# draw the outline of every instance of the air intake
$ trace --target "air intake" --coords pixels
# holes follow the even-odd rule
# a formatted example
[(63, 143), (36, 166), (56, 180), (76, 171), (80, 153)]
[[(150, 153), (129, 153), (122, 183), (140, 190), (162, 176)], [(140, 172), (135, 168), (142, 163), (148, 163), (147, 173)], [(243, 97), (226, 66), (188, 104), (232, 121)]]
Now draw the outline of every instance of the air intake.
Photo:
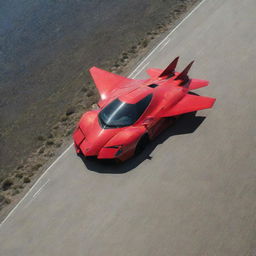
[(149, 85), (148, 86), (148, 87), (155, 88), (160, 85), (156, 84), (151, 84)]

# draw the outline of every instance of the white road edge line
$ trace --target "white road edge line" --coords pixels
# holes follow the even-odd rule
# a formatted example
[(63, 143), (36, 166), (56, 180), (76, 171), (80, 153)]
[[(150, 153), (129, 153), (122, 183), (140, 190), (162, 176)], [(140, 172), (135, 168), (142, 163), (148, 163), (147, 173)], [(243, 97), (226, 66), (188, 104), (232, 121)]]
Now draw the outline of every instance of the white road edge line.
[(168, 39), (161, 47), (159, 50), (160, 53), (166, 46), (170, 41), (170, 39)]
[(24, 207), (25, 208), (27, 208), (34, 200), (41, 191), (48, 183), (50, 180), (51, 179), (47, 179), (47, 181), (39, 188), (37, 192), (35, 192), (31, 199), (29, 201)]
[(37, 196), (41, 191), (48, 183), (50, 180), (51, 179), (47, 179), (47, 181), (39, 188), (37, 192), (35, 192), (35, 195), (34, 193), (33, 198), (36, 198)]
[(147, 63), (143, 65), (133, 77), (136, 77), (143, 69), (144, 71), (144, 69), (150, 62), (149, 60)]
[(177, 25), (173, 30), (171, 30), (169, 34), (155, 47), (145, 58), (137, 67), (130, 75), (129, 77), (130, 77), (139, 69), (141, 65), (143, 65), (146, 60), (160, 47), (162, 43), (174, 33), (188, 18), (206, 1), (207, 0), (202, 0), (186, 17), (178, 24)]
[[(19, 206), (25, 199), (27, 196), (40, 181), (48, 172), (58, 161), (60, 159), (66, 154), (73, 145), (75, 143), (71, 143), (67, 148), (48, 168), (46, 170), (38, 179), (34, 184), (23, 197), (17, 204), (8, 214), (5, 218), (0, 224), (0, 229), (2, 226), (9, 218)], [(183, 20), (160, 42), (135, 69), (128, 77), (130, 78), (134, 78), (133, 74), (136, 73), (136, 72), (146, 61), (159, 47), (166, 39), (170, 36), (187, 20), (203, 3), (207, 1), (208, 0), (202, 0)], [(138, 75), (138, 74), (139, 73), (135, 74)]]
[(1, 227), (8, 219), (19, 206), (25, 199), (28, 195), (41, 180), (48, 172), (58, 161), (59, 159), (63, 157), (73, 145), (73, 143), (70, 145), (69, 145), (67, 149), (52, 163), (46, 170), (38, 179), (34, 184), (28, 191), (24, 196), (17, 204), (9, 213), (3, 221), (1, 222), (0, 227), (1, 229)]

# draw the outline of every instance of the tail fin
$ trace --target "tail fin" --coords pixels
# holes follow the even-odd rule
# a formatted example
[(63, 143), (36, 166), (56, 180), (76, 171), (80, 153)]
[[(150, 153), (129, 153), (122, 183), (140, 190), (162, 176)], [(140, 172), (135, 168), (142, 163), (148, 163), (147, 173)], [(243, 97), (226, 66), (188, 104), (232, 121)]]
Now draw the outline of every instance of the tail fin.
[(168, 66), (159, 76), (159, 77), (168, 76), (173, 76), (175, 71), (175, 69), (177, 65), (179, 57), (176, 57)]
[(177, 80), (182, 80), (183, 82), (187, 82), (189, 80), (188, 75), (188, 73), (190, 69), (194, 62), (193, 60), (192, 62), (190, 62), (188, 66), (174, 79)]

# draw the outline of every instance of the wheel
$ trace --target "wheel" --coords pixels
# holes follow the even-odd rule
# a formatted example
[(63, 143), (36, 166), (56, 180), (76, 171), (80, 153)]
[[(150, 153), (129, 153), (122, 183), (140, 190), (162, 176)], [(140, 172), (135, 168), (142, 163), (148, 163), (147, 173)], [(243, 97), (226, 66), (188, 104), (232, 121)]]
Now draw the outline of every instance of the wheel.
[(119, 165), (123, 162), (119, 159), (117, 158), (115, 159), (114, 160), (114, 161), (116, 165)]
[(142, 152), (145, 148), (149, 141), (149, 137), (148, 134), (144, 134), (140, 139), (136, 147), (135, 154), (138, 154)]

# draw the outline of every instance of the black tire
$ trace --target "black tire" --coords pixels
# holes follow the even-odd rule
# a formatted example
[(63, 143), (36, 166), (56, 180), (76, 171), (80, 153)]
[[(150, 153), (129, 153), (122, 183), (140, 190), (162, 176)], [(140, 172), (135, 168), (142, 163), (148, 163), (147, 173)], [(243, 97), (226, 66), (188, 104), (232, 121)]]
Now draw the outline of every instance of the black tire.
[(144, 134), (140, 139), (136, 147), (135, 154), (140, 154), (146, 147), (149, 142), (149, 138), (148, 134)]
[(115, 157), (114, 161), (116, 165), (119, 165), (123, 163), (120, 159), (116, 158)]

